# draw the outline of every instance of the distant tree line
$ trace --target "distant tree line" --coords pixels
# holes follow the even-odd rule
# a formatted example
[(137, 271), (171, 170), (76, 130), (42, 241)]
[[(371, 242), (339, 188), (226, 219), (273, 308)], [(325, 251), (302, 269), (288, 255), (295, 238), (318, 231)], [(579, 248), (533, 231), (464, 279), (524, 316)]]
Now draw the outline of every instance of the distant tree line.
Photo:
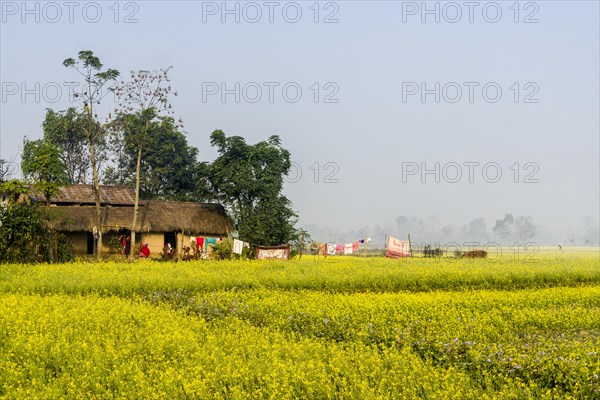
[(560, 243), (566, 246), (598, 246), (600, 239), (600, 233), (597, 220), (590, 216), (586, 216), (579, 222), (581, 229), (577, 232), (570, 228), (546, 230), (538, 225), (531, 216), (517, 216), (509, 212), (502, 217), (494, 220), (494, 224), (490, 228), (486, 223), (486, 219), (482, 217), (472, 218), (468, 223), (461, 225), (443, 224), (438, 217), (417, 217), (399, 216), (391, 223), (381, 225), (367, 226), (360, 229), (348, 231), (340, 231), (326, 226), (308, 225), (302, 227), (309, 231), (315, 240), (326, 242), (348, 243), (358, 239), (368, 237), (372, 237), (371, 248), (381, 248), (384, 244), (386, 235), (391, 235), (403, 239), (407, 239), (407, 234), (411, 233), (411, 238), (417, 245), (430, 244), (434, 247), (437, 242), (441, 245), (452, 243), (479, 243), (483, 245), (491, 243), (497, 243), (502, 245), (525, 244), (529, 242), (535, 242), (540, 245), (551, 245), (555, 246)]

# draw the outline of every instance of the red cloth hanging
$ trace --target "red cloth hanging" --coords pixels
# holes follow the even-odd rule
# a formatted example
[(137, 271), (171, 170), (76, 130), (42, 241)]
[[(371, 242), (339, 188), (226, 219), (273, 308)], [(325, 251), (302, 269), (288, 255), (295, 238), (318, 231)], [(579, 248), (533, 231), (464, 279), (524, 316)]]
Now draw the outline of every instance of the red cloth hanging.
[(196, 240), (196, 249), (197, 253), (200, 249), (203, 249), (204, 245), (204, 237), (197, 237)]

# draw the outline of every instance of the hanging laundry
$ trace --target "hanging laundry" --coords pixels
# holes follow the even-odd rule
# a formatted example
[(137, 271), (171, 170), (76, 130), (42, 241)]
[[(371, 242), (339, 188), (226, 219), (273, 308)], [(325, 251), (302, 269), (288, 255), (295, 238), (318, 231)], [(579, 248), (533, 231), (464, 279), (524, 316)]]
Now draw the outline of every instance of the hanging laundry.
[(237, 239), (234, 239), (233, 244), (233, 253), (240, 255), (242, 254), (242, 251), (244, 246), (244, 242)]
[(395, 238), (388, 235), (388, 237), (386, 256), (391, 258), (408, 257), (410, 250), (410, 245), (409, 241), (401, 240)]
[(215, 246), (217, 243), (217, 239), (215, 238), (206, 238), (205, 241), (205, 245), (207, 249), (211, 245)]
[(352, 244), (352, 248), (353, 252), (355, 252), (359, 251), (359, 242), (353, 242)]
[(323, 243), (317, 243), (317, 255), (320, 255), (327, 256), (327, 244)]
[(281, 246), (256, 246), (256, 258), (260, 260), (289, 259), (290, 255), (290, 245), (283, 245)]
[(336, 251), (336, 244), (332, 243), (328, 243), (330, 244), (327, 244), (327, 255), (335, 255)]
[(337, 244), (336, 247), (336, 252), (339, 253), (343, 253), (344, 251), (344, 244)]
[(344, 254), (352, 254), (353, 252), (353, 244), (351, 243), (349, 243), (344, 245)]
[(196, 252), (197, 252), (204, 248), (204, 237), (197, 237), (196, 240)]
[(365, 239), (361, 239), (360, 241), (359, 239), (359, 243), (364, 244), (365, 243)]

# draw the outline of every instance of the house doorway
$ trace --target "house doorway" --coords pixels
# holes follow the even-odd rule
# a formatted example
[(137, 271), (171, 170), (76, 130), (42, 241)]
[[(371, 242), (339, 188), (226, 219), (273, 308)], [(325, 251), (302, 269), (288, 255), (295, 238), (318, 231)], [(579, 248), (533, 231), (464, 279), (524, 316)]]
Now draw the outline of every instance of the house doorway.
[(172, 248), (176, 249), (177, 247), (177, 236), (176, 232), (168, 232), (164, 233), (164, 244), (162, 245), (166, 246), (169, 242), (170, 243)]
[(87, 232), (87, 255), (92, 255), (94, 254), (95, 244), (95, 238), (93, 233), (91, 232)]
[[(127, 238), (129, 240), (129, 244), (131, 244), (131, 231), (127, 229), (118, 229), (116, 237), (119, 244), (118, 249), (119, 247), (119, 253), (124, 254), (125, 254), (124, 242)], [(132, 251), (132, 249), (129, 250)]]

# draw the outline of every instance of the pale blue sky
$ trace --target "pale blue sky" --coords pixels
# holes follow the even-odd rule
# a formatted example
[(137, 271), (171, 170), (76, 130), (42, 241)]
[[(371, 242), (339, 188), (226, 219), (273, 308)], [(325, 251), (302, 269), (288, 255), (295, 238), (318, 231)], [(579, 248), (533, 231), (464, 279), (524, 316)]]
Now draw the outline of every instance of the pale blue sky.
[[(97, 2), (103, 14), (97, 23), (86, 22), (81, 10), (86, 7), (88, 20), (96, 16), (94, 2), (78, 2), (70, 23), (67, 7), (58, 1), (62, 19), (47, 2), (27, 3), (33, 13), (23, 15), (20, 2), (2, 1), (0, 68), (2, 85), (0, 158), (18, 157), (23, 137), (39, 138), (45, 108), (65, 109), (69, 104), (64, 83), (77, 78), (60, 63), (83, 49), (93, 50), (107, 66), (125, 73), (132, 69), (153, 69), (173, 65), (173, 85), (180, 92), (174, 103), (177, 117), (182, 116), (190, 144), (198, 147), (202, 160), (211, 160), (215, 155), (208, 138), (213, 129), (222, 129), (229, 135), (243, 135), (251, 143), (278, 133), (304, 175), (298, 182), (287, 184), (286, 191), (305, 224), (327, 225), (343, 231), (389, 223), (399, 216), (437, 216), (446, 223), (464, 224), (474, 217), (485, 216), (489, 227), (506, 213), (529, 215), (546, 230), (578, 229), (585, 214), (599, 219), (599, 106), (599, 7), (597, 1), (563, 2), (555, 1), (519, 2), (519, 23), (514, 23), (514, 2), (479, 2), (470, 24), (467, 7), (458, 2), (463, 16), (457, 23), (446, 22), (456, 13), (446, 2), (428, 2), (428, 7), (440, 7), (440, 24), (430, 15), (421, 23), (421, 14), (402, 15), (423, 2), (345, 1), (318, 3), (320, 23), (314, 23), (314, 2), (275, 2), (273, 23), (268, 22), (268, 7), (257, 1), (263, 16), (256, 24), (245, 21), (254, 18), (255, 8), (239, 1), (240, 23), (230, 14), (224, 24), (221, 20), (221, 2), (145, 1), (119, 3), (119, 23), (115, 23), (115, 2)], [(424, 184), (418, 174), (402, 180), (403, 162), (435, 164), (475, 162), (499, 164), (503, 175), (498, 183), (486, 182), (478, 168), (471, 184), (465, 175), (456, 184), (428, 175)], [(230, 94), (223, 103), (217, 93), (203, 101), (203, 88), (212, 82), (230, 87), (256, 81), (264, 90), (256, 104), (246, 101), (256, 93), (250, 91), (236, 103)], [(456, 104), (446, 101), (455, 95), (451, 86), (437, 104), (432, 93), (422, 102), (419, 94), (402, 98), (408, 81), (431, 88), (456, 81), (464, 95)], [(36, 83), (64, 86), (63, 95), (56, 104), (27, 94), (22, 102), (21, 84), (32, 90)], [(526, 162), (536, 163), (538, 183), (515, 183), (511, 167), (517, 161), (521, 170), (520, 182), (530, 170), (523, 169)], [(302, 98), (296, 104), (285, 100), (280, 89), (290, 81), (302, 89)], [(488, 82), (501, 88), (502, 95), (496, 104), (483, 99), (481, 89)], [(338, 165), (337, 183), (324, 183), (326, 162)], [(487, 6), (488, 19), (494, 17), (496, 3), (503, 14), (497, 23), (486, 22), (481, 10)], [(469, 103), (466, 82), (476, 82), (473, 103)], [(337, 88), (336, 103), (323, 103), (324, 96)], [(269, 103), (267, 82), (279, 82)], [(296, 3), (303, 13), (297, 24), (285, 21), (295, 17)], [(525, 96), (536, 91), (537, 103), (524, 103)], [(319, 183), (314, 183), (314, 162), (320, 163)], [(138, 23), (121, 22), (132, 11)], [(332, 11), (338, 23), (321, 22)], [(315, 81), (320, 88), (318, 103), (313, 100)], [(532, 12), (537, 23), (522, 22)], [(514, 103), (515, 81), (519, 88), (519, 101)]]

